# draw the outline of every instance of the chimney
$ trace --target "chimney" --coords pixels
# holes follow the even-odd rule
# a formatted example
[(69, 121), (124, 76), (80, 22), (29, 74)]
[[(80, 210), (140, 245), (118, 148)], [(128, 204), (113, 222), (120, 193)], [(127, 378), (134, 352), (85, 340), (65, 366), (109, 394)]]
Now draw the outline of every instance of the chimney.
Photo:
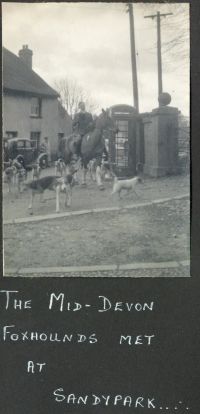
[(32, 69), (32, 58), (33, 52), (28, 47), (28, 45), (23, 45), (22, 49), (19, 52), (19, 56), (27, 66), (31, 69)]

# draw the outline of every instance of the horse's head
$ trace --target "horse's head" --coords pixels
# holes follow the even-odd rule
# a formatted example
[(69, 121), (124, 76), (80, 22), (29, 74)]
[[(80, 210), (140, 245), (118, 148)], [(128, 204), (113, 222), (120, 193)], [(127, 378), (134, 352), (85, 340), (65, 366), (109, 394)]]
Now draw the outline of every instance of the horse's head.
[(117, 129), (116, 125), (114, 121), (109, 115), (109, 114), (108, 110), (106, 110), (102, 109), (102, 113), (97, 117), (96, 122), (96, 128), (98, 128), (102, 130), (106, 130), (112, 133), (117, 133), (118, 130)]
[(60, 142), (59, 143), (58, 151), (59, 157), (63, 158), (63, 159), (66, 165), (67, 164), (70, 162), (72, 155), (77, 153), (77, 148), (80, 142), (80, 136), (76, 134), (71, 134), (70, 136), (61, 138)]

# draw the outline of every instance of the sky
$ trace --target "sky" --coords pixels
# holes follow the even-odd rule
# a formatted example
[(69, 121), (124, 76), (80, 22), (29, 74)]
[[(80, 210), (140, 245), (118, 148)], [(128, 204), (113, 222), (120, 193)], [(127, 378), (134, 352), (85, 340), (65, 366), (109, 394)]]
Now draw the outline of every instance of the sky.
[[(106, 108), (116, 104), (124, 104), (133, 105), (132, 79), (130, 45), (129, 19), (125, 3), (103, 3), (99, 2), (83, 3), (73, 3), (69, 2), (57, 3), (6, 3), (2, 3), (2, 45), (17, 55), (23, 44), (27, 44), (33, 52), (33, 68), (50, 86), (55, 87), (55, 81), (64, 78), (74, 80), (85, 90), (89, 93), (99, 108)], [(137, 69), (140, 112), (150, 111), (158, 106), (158, 89), (156, 31), (156, 19), (144, 18), (144, 16), (155, 14), (158, 10), (162, 13), (170, 12), (174, 14), (162, 18), (161, 28), (162, 44), (163, 76), (163, 91), (171, 94), (172, 98), (171, 106), (178, 107), (184, 115), (189, 116), (189, 4), (181, 4), (181, 14), (178, 4), (150, 4), (138, 3), (133, 5), (134, 10), (135, 38), (137, 57)], [(172, 48), (166, 43), (178, 36), (177, 47)]]

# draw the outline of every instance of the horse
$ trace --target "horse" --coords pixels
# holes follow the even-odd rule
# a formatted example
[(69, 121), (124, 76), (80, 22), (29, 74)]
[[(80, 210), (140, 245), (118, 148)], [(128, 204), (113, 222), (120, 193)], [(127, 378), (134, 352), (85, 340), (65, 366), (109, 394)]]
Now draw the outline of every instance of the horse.
[[(103, 135), (105, 130), (110, 134), (114, 134), (118, 131), (113, 120), (109, 115), (107, 110), (102, 109), (101, 114), (96, 118), (95, 125), (94, 129), (85, 134), (82, 139), (81, 146), (81, 156), (83, 168), (83, 178), (82, 185), (86, 185), (86, 180), (87, 168), (89, 161), (95, 158), (97, 160), (96, 177), (96, 181), (99, 189), (103, 190), (104, 188), (102, 184), (101, 169), (102, 154), (103, 154), (105, 146), (105, 141)], [(73, 134), (69, 136), (61, 138), (59, 148), (59, 152), (66, 165), (70, 164), (77, 152), (77, 148), (80, 143), (81, 137), (77, 134)]]

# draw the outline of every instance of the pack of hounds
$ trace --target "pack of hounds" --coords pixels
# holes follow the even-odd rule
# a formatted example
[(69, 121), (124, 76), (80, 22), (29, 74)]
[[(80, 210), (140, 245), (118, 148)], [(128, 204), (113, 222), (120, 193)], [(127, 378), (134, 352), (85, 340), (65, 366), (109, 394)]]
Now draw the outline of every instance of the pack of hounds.
[[(77, 181), (77, 172), (81, 165), (80, 160), (78, 162), (73, 162), (69, 165), (67, 167), (62, 158), (59, 158), (55, 163), (55, 170), (54, 175), (50, 175), (41, 177), (41, 167), (39, 157), (35, 163), (28, 167), (25, 166), (23, 156), (18, 155), (15, 159), (4, 164), (3, 181), (8, 183), (8, 192), (13, 192), (21, 193), (26, 190), (30, 191), (30, 202), (28, 207), (30, 214), (33, 214), (33, 203), (35, 195), (39, 193), (40, 199), (40, 203), (44, 201), (43, 197), (45, 190), (53, 190), (56, 194), (56, 212), (60, 213), (60, 194), (61, 192), (65, 194), (65, 207), (70, 207), (72, 200), (72, 190)], [(112, 195), (117, 194), (120, 200), (123, 189), (128, 193), (133, 192), (138, 196), (135, 190), (136, 185), (140, 182), (143, 182), (139, 175), (129, 179), (121, 179), (116, 176), (109, 164), (102, 160), (102, 177), (105, 179), (114, 179), (112, 191)], [(95, 181), (96, 159), (89, 161), (88, 168), (89, 173), (92, 181)], [(32, 180), (27, 181), (28, 177)]]
[(9, 160), (8, 162), (4, 162), (3, 181), (8, 183), (8, 192), (12, 192), (16, 187), (18, 191), (20, 194), (23, 190), (23, 184), (27, 178), (29, 171), (31, 175), (32, 180), (37, 179), (40, 177), (41, 169), (39, 161), (39, 157), (35, 164), (31, 165), (30, 167), (26, 167), (24, 162), (24, 158), (22, 155), (18, 155), (14, 160)]

